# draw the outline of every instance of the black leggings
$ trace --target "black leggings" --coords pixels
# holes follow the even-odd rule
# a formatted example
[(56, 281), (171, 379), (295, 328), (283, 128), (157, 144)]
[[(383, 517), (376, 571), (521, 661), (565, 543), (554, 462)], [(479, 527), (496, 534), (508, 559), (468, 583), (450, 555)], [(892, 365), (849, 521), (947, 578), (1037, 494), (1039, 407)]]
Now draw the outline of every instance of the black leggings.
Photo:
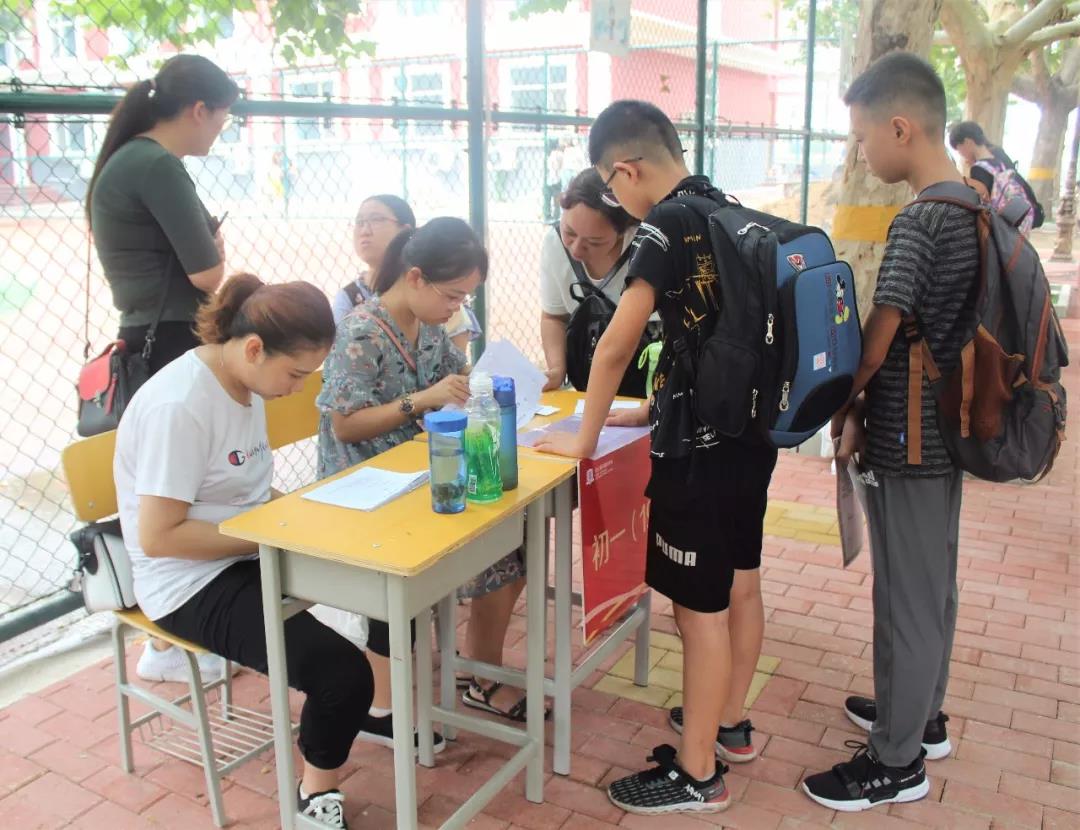
[[(368, 631), (367, 648), (374, 653), (386, 658), (390, 657), (389, 627), (387, 622), (370, 618), (368, 618)], [(416, 623), (414, 618), (410, 624), (411, 645), (415, 647), (416, 631)]]
[[(284, 626), (288, 684), (307, 695), (300, 718), (299, 747), (304, 759), (319, 769), (332, 770), (343, 765), (372, 703), (374, 680), (368, 660), (359, 648), (305, 611), (286, 620)], [(247, 560), (231, 565), (179, 609), (155, 621), (168, 632), (198, 644), (220, 655), (264, 674), (268, 671), (259, 560)]]
[[(192, 329), (192, 322), (174, 321), (164, 321), (159, 324), (155, 334), (155, 341), (151, 351), (149, 367), (151, 376), (181, 355), (201, 344)], [(145, 342), (145, 335), (149, 326), (120, 327), (117, 337), (125, 342), (129, 351), (136, 352), (141, 350)]]

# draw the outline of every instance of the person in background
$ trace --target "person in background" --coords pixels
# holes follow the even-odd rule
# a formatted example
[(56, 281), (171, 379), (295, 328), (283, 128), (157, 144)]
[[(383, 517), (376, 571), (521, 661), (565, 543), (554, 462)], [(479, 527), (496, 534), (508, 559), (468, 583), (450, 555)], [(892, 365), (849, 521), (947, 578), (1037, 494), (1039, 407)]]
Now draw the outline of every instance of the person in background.
[[(338, 291), (332, 303), (334, 318), (337, 325), (357, 305), (371, 299), (374, 295), (372, 284), (381, 264), (388, 245), (400, 231), (417, 227), (414, 211), (405, 200), (392, 194), (381, 194), (369, 197), (361, 203), (352, 226), (354, 250), (366, 267), (357, 276)], [(468, 343), (478, 338), (481, 332), (478, 321), (470, 309), (464, 305), (451, 317), (446, 326), (452, 342), (467, 355)]]
[[(204, 57), (182, 54), (170, 58), (152, 79), (140, 81), (129, 90), (113, 112), (87, 190), (86, 215), (114, 304), (120, 315), (118, 337), (132, 353), (144, 349), (148, 330), (156, 323), (149, 360), (150, 375), (200, 343), (191, 328), (199, 305), (218, 288), (224, 275), (224, 242), (219, 223), (205, 208), (181, 159), (187, 156), (206, 156), (227, 121), (229, 110), (239, 95), (239, 87), (223, 70)], [(186, 663), (181, 650), (161, 640), (149, 640), (136, 666), (137, 675), (148, 681), (186, 681)], [(207, 677), (221, 676), (223, 661), (211, 655), (202, 655), (199, 662)]]
[(949, 144), (961, 157), (969, 170), (968, 174), (983, 200), (999, 211), (1013, 198), (1019, 198), (1028, 203), (1029, 210), (1019, 227), (1026, 237), (1033, 228), (1043, 225), (1043, 210), (1029, 184), (1019, 172), (1012, 158), (1000, 147), (989, 142), (980, 125), (972, 120), (956, 123), (949, 131)]
[[(131, 559), (135, 594), (141, 610), (164, 630), (265, 674), (268, 668), (257, 545), (220, 535), (217, 524), (272, 499), (273, 460), (267, 432), (265, 400), (295, 393), (326, 358), (335, 333), (329, 304), (320, 290), (304, 281), (267, 286), (253, 275), (233, 275), (198, 313), (196, 327), (203, 345), (182, 355), (145, 383), (134, 396), (117, 429), (114, 474), (123, 538)], [(289, 684), (307, 695), (300, 717), (298, 746), (305, 766), (298, 787), (300, 812), (328, 828), (347, 828), (338, 779), (373, 695), (373, 675), (363, 651), (304, 611), (284, 623), (285, 657)]]
[[(637, 221), (621, 207), (614, 207), (603, 201), (604, 183), (599, 174), (590, 166), (575, 176), (560, 197), (561, 213), (558, 226), (550, 229), (543, 239), (540, 259), (541, 339), (547, 367), (545, 391), (557, 390), (566, 382), (569, 359), (588, 364), (592, 355), (568, 355), (567, 326), (583, 295), (579, 282), (586, 281), (617, 305), (626, 285), (627, 269), (632, 251), (631, 244), (638, 227)], [(658, 319), (655, 315), (651, 324), (654, 335), (658, 335)], [(636, 359), (628, 366), (627, 374), (637, 373)], [(643, 389), (636, 396), (643, 397)]]

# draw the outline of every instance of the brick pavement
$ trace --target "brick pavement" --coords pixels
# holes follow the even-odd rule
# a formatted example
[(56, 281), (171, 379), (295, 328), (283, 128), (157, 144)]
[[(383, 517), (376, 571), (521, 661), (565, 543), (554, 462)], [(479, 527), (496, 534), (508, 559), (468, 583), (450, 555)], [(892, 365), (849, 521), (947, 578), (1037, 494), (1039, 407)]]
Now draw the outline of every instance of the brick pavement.
[[(1080, 450), (1076, 439), (1068, 441), (1049, 479), (1037, 487), (966, 483), (961, 533), (959, 621), (947, 707), (955, 750), (951, 758), (927, 764), (933, 788), (925, 801), (852, 815), (836, 814), (811, 803), (797, 788), (803, 776), (847, 757), (844, 741), (859, 738), (839, 708), (847, 693), (872, 693), (870, 580), (866, 556), (841, 570), (830, 508), (833, 486), (825, 461), (784, 454), (774, 481), (762, 578), (768, 617), (760, 691), (751, 709), (762, 757), (728, 775), (735, 802), (726, 813), (692, 818), (644, 819), (623, 814), (608, 803), (601, 787), (643, 763), (651, 746), (674, 739), (661, 706), (671, 703), (680, 656), (675, 638), (657, 637), (655, 685), (640, 700), (629, 699), (621, 653), (574, 695), (573, 773), (567, 778), (549, 776), (545, 805), (528, 804), (519, 786), (507, 790), (471, 826), (488, 830), (596, 830), (613, 827), (676, 830), (722, 826), (757, 830), (950, 828), (980, 830), (1080, 828), (1080, 490)], [(106, 661), (0, 710), (0, 826), (7, 828), (211, 828), (200, 771), (137, 745), (134, 776), (119, 772), (111, 668)], [(438, 757), (437, 768), (418, 771), (423, 826), (434, 827), (471, 793), (507, 750), (485, 739), (467, 736)], [(345, 784), (351, 825), (360, 830), (394, 827), (390, 751), (358, 743), (350, 757)], [(273, 762), (269, 757), (249, 764), (226, 780), (225, 803), (238, 828), (277, 827)], [(239, 702), (267, 706), (265, 680), (246, 671), (236, 678)], [(658, 597), (652, 628), (664, 635), (675, 633), (670, 604)], [(523, 620), (514, 621), (508, 661), (524, 662)], [(1080, 352), (1080, 320), (1064, 322), (1075, 354)], [(1068, 387), (1080, 390), (1080, 370), (1074, 367), (1067, 374)]]

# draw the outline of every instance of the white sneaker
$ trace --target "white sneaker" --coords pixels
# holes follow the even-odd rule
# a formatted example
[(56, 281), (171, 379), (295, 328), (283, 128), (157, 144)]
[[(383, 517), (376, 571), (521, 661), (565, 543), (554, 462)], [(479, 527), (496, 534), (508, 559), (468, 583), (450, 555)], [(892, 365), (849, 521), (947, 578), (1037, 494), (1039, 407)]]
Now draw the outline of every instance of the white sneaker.
[[(136, 674), (142, 679), (149, 682), (176, 682), (187, 683), (189, 679), (187, 661), (182, 650), (175, 645), (163, 650), (155, 649), (151, 642), (147, 641), (136, 667)], [(222, 679), (225, 662), (223, 658), (209, 653), (205, 653), (197, 656), (201, 677), (204, 683)], [(234, 674), (237, 667), (232, 663)]]

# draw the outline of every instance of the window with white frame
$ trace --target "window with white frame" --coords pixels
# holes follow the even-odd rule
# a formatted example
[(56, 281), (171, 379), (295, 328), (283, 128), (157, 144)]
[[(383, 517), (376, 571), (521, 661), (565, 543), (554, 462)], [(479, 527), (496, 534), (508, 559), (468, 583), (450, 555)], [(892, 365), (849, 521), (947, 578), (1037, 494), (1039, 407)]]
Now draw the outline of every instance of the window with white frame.
[(406, 16), (426, 16), (438, 14), (441, 6), (446, 0), (398, 0), (397, 6), (399, 14)]
[[(397, 98), (410, 105), (428, 105), (442, 107), (448, 106), (449, 96), (449, 80), (446, 65), (420, 64), (411, 66), (405, 65), (395, 70), (391, 70), (391, 93), (389, 97)], [(445, 134), (445, 122), (403, 121), (399, 127), (399, 131), (407, 131), (414, 136), (435, 136)]]
[(508, 59), (500, 61), (500, 95), (504, 109), (516, 111), (539, 111), (563, 114), (572, 113), (576, 106), (572, 56), (540, 56), (523, 59)]
[(55, 149), (57, 154), (67, 157), (76, 158), (86, 155), (92, 139), (92, 133), (90, 125), (83, 117), (62, 118), (54, 123), (51, 131), (56, 141)]
[(52, 36), (52, 57), (57, 60), (77, 60), (80, 56), (80, 47), (81, 33), (77, 21), (69, 17), (52, 15), (49, 22)]
[[(288, 91), (291, 96), (301, 100), (314, 101), (324, 101), (335, 96), (335, 84), (333, 79), (325, 77), (315, 78), (301, 77), (289, 81)], [(292, 122), (292, 138), (297, 141), (310, 143), (320, 141), (333, 135), (332, 121), (321, 118), (301, 118)]]

